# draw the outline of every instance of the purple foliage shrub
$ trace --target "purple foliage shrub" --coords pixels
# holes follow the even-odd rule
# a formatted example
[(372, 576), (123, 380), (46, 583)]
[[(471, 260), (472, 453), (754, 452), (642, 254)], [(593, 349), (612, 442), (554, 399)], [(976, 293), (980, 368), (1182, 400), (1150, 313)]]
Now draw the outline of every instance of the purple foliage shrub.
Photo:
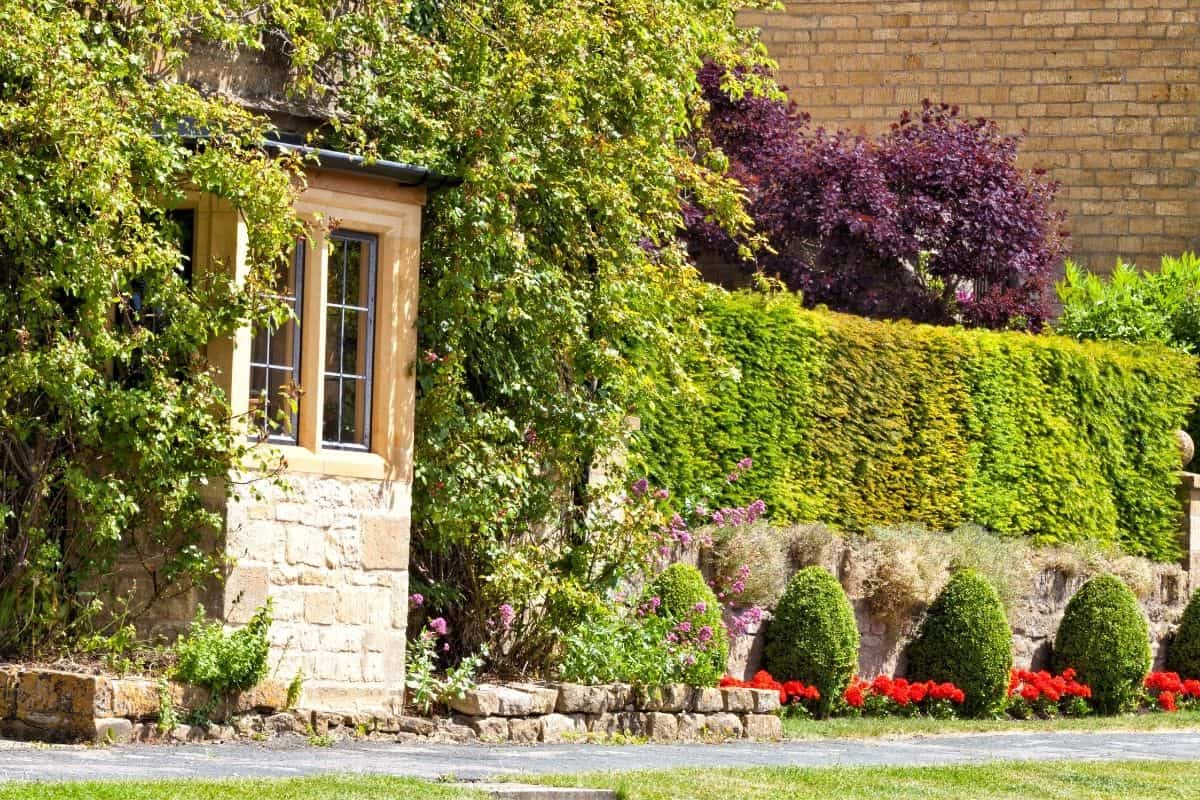
[(1057, 186), (1039, 170), (1023, 171), (1015, 165), (1021, 137), (1001, 134), (995, 122), (961, 119), (957, 108), (924, 102), (918, 116), (905, 112), (886, 134), (874, 137), (810, 128), (810, 120), (790, 103), (759, 96), (732, 97), (722, 86), (725, 69), (709, 63), (698, 74), (710, 108), (706, 122), (708, 136), (730, 159), (730, 174), (746, 186), (750, 212), (773, 252), (758, 252), (755, 262), (741, 262), (735, 243), (696, 206), (685, 207), (686, 238), (694, 252), (710, 251), (749, 270), (779, 276), (789, 287), (802, 292), (806, 302), (873, 317), (906, 318), (927, 322), (1040, 329), (1048, 313), (1049, 291), (1066, 248), (1063, 213), (1052, 206)]

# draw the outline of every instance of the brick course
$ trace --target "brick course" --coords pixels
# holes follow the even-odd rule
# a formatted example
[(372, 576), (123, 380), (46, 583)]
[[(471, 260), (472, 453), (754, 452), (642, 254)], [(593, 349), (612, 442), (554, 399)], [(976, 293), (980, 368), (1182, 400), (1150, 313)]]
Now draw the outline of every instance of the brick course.
[(1062, 184), (1058, 203), (1069, 212), (1073, 257), (1098, 270), (1109, 270), (1119, 256), (1145, 266), (1157, 266), (1159, 256), (1200, 247), (1200, 0), (955, 0), (885, 3), (851, 2), (790, 2), (779, 12), (747, 11), (740, 16), (741, 24), (760, 28), (769, 53), (779, 63), (779, 79), (800, 108), (810, 113), (816, 125), (878, 133), (923, 98), (959, 105), (967, 117), (984, 116), (997, 120), (1006, 132), (1027, 131), (1022, 165), (1045, 168)]

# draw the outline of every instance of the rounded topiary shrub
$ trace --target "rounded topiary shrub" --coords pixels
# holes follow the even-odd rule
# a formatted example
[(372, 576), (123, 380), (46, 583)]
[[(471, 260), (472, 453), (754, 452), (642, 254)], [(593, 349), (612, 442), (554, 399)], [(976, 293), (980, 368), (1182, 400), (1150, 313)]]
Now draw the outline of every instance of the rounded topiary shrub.
[(1116, 713), (1132, 705), (1150, 667), (1151, 659), (1148, 623), (1132, 591), (1117, 577), (1108, 574), (1095, 577), (1086, 582), (1068, 603), (1056, 636), (1054, 650), (1055, 670), (1076, 669), (1079, 681), (1092, 687), (1092, 705), (1102, 713)]
[(859, 636), (853, 611), (839, 581), (824, 568), (813, 566), (801, 570), (792, 577), (777, 605), (774, 616), (767, 629), (764, 655), (766, 669), (778, 680), (798, 680), (817, 687), (820, 693), (817, 714), (827, 717), (834, 701), (840, 697), (857, 669)]
[(963, 570), (953, 575), (928, 609), (917, 637), (908, 648), (908, 675), (911, 679), (953, 683), (964, 692), (963, 714), (970, 716), (984, 716), (998, 712), (1005, 701), (1012, 662), (1012, 636), (1003, 605), (995, 588), (984, 576), (973, 570)]
[(1200, 679), (1200, 590), (1197, 590), (1190, 600), (1181, 619), (1180, 625), (1167, 651), (1167, 665), (1170, 670), (1179, 673), (1182, 677), (1190, 679)]
[(698, 569), (682, 563), (674, 563), (657, 576), (648, 589), (649, 598), (657, 598), (655, 613), (669, 621), (675, 641), (672, 643), (682, 659), (681, 678), (691, 685), (714, 686), (725, 672), (729, 646), (720, 603)]

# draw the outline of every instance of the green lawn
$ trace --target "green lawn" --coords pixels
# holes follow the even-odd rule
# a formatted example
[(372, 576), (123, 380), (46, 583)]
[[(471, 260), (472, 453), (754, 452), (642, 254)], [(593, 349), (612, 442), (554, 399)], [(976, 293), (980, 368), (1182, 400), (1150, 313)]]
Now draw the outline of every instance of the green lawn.
[(983, 733), (1037, 733), (1057, 731), (1111, 731), (1200, 730), (1200, 711), (1171, 713), (1131, 714), (1108, 717), (1063, 718), (1051, 720), (937, 720), (926, 718), (836, 718), (822, 721), (794, 718), (784, 719), (784, 728), (786, 736), (801, 739), (840, 738), (869, 738), (899, 736)]
[(871, 800), (1114, 800), (1192, 800), (1200, 788), (1200, 762), (1140, 762), (1100, 763), (1030, 763), (928, 768), (835, 768), (813, 769), (764, 768), (740, 770), (714, 770), (696, 769), (611, 775), (569, 776), (520, 780), (564, 786), (581, 786), (616, 789), (622, 800)]
[(205, 781), (178, 780), (155, 782), (39, 783), (0, 784), (0, 800), (463, 800), (483, 798), (482, 794), (419, 780), (387, 777), (325, 776), (302, 779)]

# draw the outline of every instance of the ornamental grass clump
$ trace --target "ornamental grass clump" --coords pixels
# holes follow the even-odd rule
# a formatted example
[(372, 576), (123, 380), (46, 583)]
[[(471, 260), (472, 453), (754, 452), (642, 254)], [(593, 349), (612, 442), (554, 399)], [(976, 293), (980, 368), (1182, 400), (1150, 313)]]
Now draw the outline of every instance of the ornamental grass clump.
[(1192, 597), (1187, 606), (1181, 619), (1180, 625), (1167, 651), (1167, 667), (1188, 679), (1200, 679), (1200, 589)]
[(657, 617), (666, 620), (671, 628), (666, 634), (668, 650), (680, 665), (680, 678), (692, 686), (714, 686), (725, 672), (729, 646), (726, 629), (723, 623), (721, 605), (697, 568), (681, 563), (673, 563), (660, 573), (648, 589), (648, 599), (644, 607)]
[(1073, 596), (1067, 606), (1056, 636), (1054, 658), (1056, 670), (1075, 669), (1082, 683), (1091, 686), (1093, 706), (1101, 713), (1117, 713), (1133, 706), (1151, 663), (1148, 623), (1133, 593), (1116, 576), (1105, 574), (1091, 579)]
[(998, 593), (987, 579), (974, 570), (962, 570), (954, 575), (930, 607), (917, 638), (908, 649), (908, 672), (911, 679), (953, 683), (964, 691), (966, 698), (963, 708), (964, 715), (978, 717), (992, 714), (1000, 710), (1006, 696), (1012, 662), (1012, 634)]
[(790, 581), (776, 608), (774, 618), (766, 632), (765, 660), (767, 669), (782, 680), (797, 680), (816, 687), (820, 695), (813, 712), (820, 717), (828, 717), (835, 698), (841, 696), (857, 668), (859, 637), (852, 608), (840, 584), (832, 574), (823, 568), (813, 566), (799, 571)]

